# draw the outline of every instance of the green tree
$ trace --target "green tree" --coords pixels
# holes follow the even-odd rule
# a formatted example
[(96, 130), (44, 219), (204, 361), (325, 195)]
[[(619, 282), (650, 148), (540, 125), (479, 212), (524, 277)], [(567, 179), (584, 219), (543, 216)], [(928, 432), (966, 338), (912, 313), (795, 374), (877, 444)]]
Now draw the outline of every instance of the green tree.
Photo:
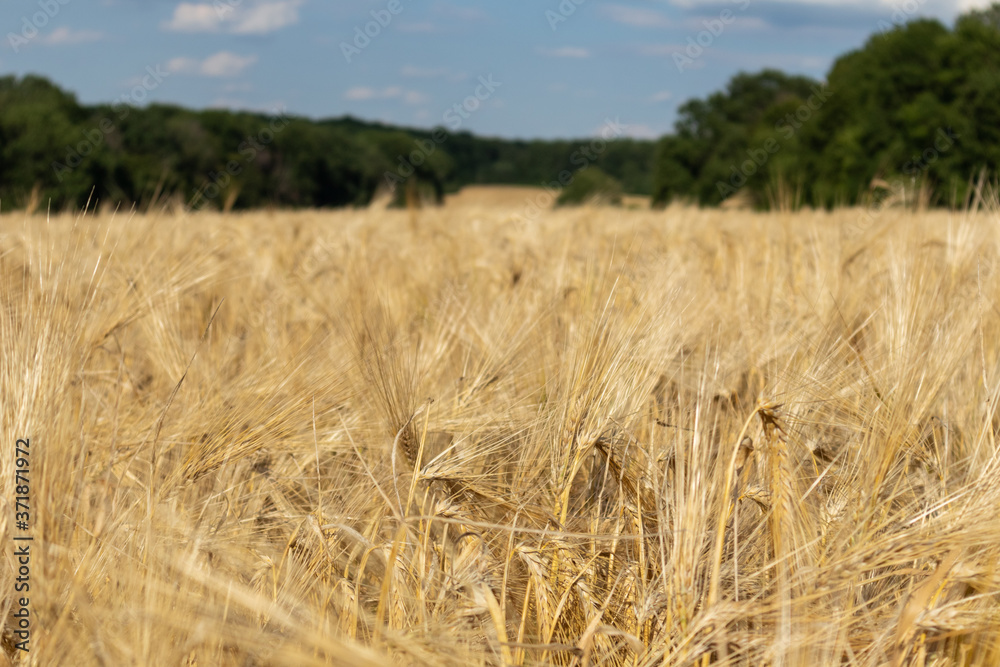
[(862, 200), (874, 179), (898, 179), (914, 188), (924, 183), (937, 191), (940, 200), (953, 191), (960, 199), (970, 176), (982, 167), (996, 166), (1000, 144), (1000, 91), (997, 73), (1000, 66), (1000, 32), (973, 17), (961, 17), (952, 31), (936, 21), (921, 19), (872, 37), (863, 48), (837, 59), (828, 77), (832, 98), (802, 132), (802, 165), (813, 204), (829, 206)]
[(585, 169), (578, 171), (562, 191), (556, 201), (556, 206), (579, 205), (587, 203), (600, 203), (616, 205), (620, 205), (622, 201), (623, 190), (620, 182), (595, 166), (590, 166)]
[(980, 10), (973, 10), (962, 16), (960, 20), (970, 20), (977, 21), (996, 30), (1000, 30), (1000, 3), (993, 2), (990, 7)]
[[(817, 87), (819, 83), (806, 77), (792, 76), (769, 68), (756, 74), (742, 73), (732, 78), (725, 91), (716, 93), (703, 100), (691, 100), (680, 108), (674, 134), (664, 138), (659, 142), (652, 195), (654, 204), (663, 205), (675, 199), (690, 199), (702, 204), (717, 204), (745, 184), (755, 196), (763, 196), (776, 165), (769, 160), (780, 137), (776, 123), (783, 111), (801, 106)], [(744, 169), (748, 159), (754, 167)]]
[(41, 77), (27, 76), (20, 80), (10, 77), (0, 77), (0, 196), (15, 206), (23, 205), (36, 185), (40, 187), (43, 201), (51, 200), (58, 209), (75, 194), (90, 191), (91, 174), (79, 168), (86, 159), (77, 152), (77, 148), (89, 156), (94, 148), (79, 129), (86, 115), (71, 94), (65, 93)]

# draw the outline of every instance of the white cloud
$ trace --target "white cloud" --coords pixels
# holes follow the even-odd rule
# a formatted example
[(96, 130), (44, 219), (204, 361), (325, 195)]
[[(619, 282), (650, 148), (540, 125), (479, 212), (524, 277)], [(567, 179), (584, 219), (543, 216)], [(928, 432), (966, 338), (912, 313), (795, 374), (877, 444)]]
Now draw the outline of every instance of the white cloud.
[(668, 17), (654, 10), (643, 8), (630, 7), (622, 5), (609, 5), (602, 8), (602, 13), (613, 21), (635, 27), (654, 28), (672, 27), (673, 23)]
[[(773, 26), (767, 19), (755, 16), (741, 14), (736, 16), (736, 19), (728, 24), (723, 24), (723, 30), (730, 31), (756, 30), (765, 29)], [(678, 26), (695, 33), (707, 29), (706, 21), (705, 17), (693, 16), (678, 23)]]
[(245, 68), (253, 64), (257, 60), (257, 56), (241, 56), (225, 51), (213, 55), (202, 62), (201, 69), (202, 74), (206, 76), (217, 77), (231, 77), (236, 76), (242, 72)]
[(65, 27), (59, 27), (43, 38), (42, 43), (50, 45), (66, 45), (83, 43), (97, 41), (103, 38), (103, 34), (96, 31), (83, 30), (75, 31)]
[(165, 68), (172, 73), (197, 73), (200, 68), (200, 61), (191, 58), (183, 57), (178, 57), (168, 61)]
[(283, 0), (275, 2), (263, 2), (249, 8), (241, 15), (237, 16), (232, 32), (236, 34), (264, 34), (297, 23), (299, 19), (298, 8), (302, 4), (301, 0)]
[(419, 92), (415, 91), (407, 91), (403, 97), (404, 101), (408, 104), (417, 105), (427, 101), (427, 96)]
[(219, 29), (223, 21), (223, 15), (209, 4), (198, 4), (182, 2), (175, 9), (173, 19), (164, 25), (167, 29), (182, 32), (213, 32)]
[(663, 102), (671, 100), (673, 96), (672, 92), (664, 90), (656, 93), (652, 96), (651, 100), (655, 102)]
[(352, 101), (366, 101), (382, 99), (400, 99), (405, 103), (411, 105), (422, 104), (428, 100), (427, 96), (419, 91), (405, 90), (397, 86), (392, 86), (379, 90), (369, 87), (364, 86), (351, 88), (345, 92), (345, 99)]
[(259, 0), (245, 5), (235, 2), (231, 4), (220, 0), (213, 3), (201, 2), (202, 3), (182, 2), (175, 8), (173, 19), (163, 24), (166, 29), (181, 32), (226, 32), (234, 34), (266, 34), (299, 22), (299, 8), (305, 0)]
[[(780, 0), (781, 4), (858, 9), (894, 10), (906, 4), (897, 0)], [(945, 0), (929, 3), (924, 0), (918, 0), (919, 5), (928, 4), (928, 9), (932, 9), (934, 5), (954, 8), (955, 13), (971, 8), (985, 8), (996, 0)], [(721, 3), (717, 0), (669, 0), (671, 5), (685, 9), (695, 9), (701, 7), (714, 10), (720, 7)], [(739, 0), (733, 3), (734, 13), (746, 10), (751, 0)], [(778, 0), (772, 0), (772, 4), (779, 4)]]
[(242, 56), (224, 51), (215, 54), (201, 61), (195, 59), (183, 57), (174, 58), (167, 63), (167, 69), (175, 73), (192, 74), (211, 77), (227, 78), (237, 76), (248, 67), (257, 61), (257, 57), (252, 55), (248, 56)]
[(561, 48), (549, 49), (544, 49), (540, 50), (541, 54), (553, 57), (564, 58), (588, 58), (590, 54), (589, 50), (581, 47), (559, 47)]
[(356, 87), (348, 90), (345, 94), (346, 99), (354, 101), (363, 101), (378, 98), (378, 93), (374, 89), (367, 87)]
[(404, 65), (400, 72), (401, 76), (411, 78), (436, 78), (445, 79), (450, 82), (459, 82), (467, 80), (469, 76), (468, 72), (456, 71), (446, 67), (433, 68), (410, 65)]

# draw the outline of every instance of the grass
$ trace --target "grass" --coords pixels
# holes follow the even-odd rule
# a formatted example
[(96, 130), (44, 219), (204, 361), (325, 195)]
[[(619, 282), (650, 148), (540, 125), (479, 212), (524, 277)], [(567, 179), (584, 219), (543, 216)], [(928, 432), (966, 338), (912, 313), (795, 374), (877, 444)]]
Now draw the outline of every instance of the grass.
[(32, 651), (26, 656), (12, 647), (13, 522), (0, 522), (7, 566), (1, 569), (5, 656), (18, 665), (138, 665), (1000, 665), (1000, 415), (999, 219), (995, 212), (972, 214), (887, 209), (868, 221), (859, 210), (764, 214), (672, 208), (663, 212), (592, 208), (564, 209), (519, 221), (523, 207), (469, 205), (431, 210), (127, 216), (0, 216), (0, 419), (4, 517), (13, 516), (14, 439), (31, 437)]

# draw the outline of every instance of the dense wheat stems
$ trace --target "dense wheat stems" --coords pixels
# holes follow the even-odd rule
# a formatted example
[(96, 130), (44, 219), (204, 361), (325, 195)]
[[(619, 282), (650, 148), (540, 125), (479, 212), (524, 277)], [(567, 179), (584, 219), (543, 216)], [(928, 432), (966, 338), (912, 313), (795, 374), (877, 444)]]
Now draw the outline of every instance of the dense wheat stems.
[[(42, 555), (32, 589), (37, 664), (340, 665), (752, 665), (1000, 665), (999, 391), (1000, 387), (1000, 226), (996, 215), (899, 210), (759, 213), (672, 208), (662, 211), (578, 207), (521, 219), (522, 199), (435, 209), (157, 216), (0, 217), (0, 422), (5, 444), (27, 433), (39, 443), (32, 488), (37, 500), (33, 547)], [(9, 455), (0, 460), (0, 506), (14, 498)], [(0, 590), (12, 591), (16, 569), (0, 567)], [(9, 621), (0, 646), (14, 659)], [(0, 517), (0, 538), (14, 529)]]

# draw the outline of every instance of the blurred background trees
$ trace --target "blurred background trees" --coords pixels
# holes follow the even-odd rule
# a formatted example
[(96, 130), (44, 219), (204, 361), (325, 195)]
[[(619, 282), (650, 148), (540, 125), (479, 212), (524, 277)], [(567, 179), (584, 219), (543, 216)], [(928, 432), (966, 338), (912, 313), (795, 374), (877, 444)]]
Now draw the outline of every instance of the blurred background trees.
[(819, 206), (863, 203), (869, 198), (873, 182), (900, 183), (913, 191), (924, 189), (933, 203), (962, 205), (972, 180), (983, 168), (994, 172), (1000, 165), (1000, 3), (990, 9), (966, 13), (950, 30), (935, 20), (918, 19), (900, 26), (886, 25), (860, 49), (837, 58), (823, 84), (773, 71), (736, 75), (725, 91), (681, 106), (675, 133), (659, 140), (653, 191), (654, 201), (661, 204), (680, 198), (711, 206), (739, 191), (759, 207), (773, 206), (791, 192), (800, 203)]
[(74, 96), (39, 76), (0, 77), (0, 208), (38, 204), (78, 210), (91, 198), (124, 206), (151, 207), (170, 200), (196, 208), (317, 207), (364, 205), (381, 192), (394, 191), (396, 205), (405, 204), (407, 192), (431, 203), (469, 184), (557, 185), (561, 173), (575, 175), (561, 202), (583, 202), (597, 195), (647, 194), (660, 206), (678, 200), (713, 206), (736, 194), (757, 207), (796, 205), (829, 206), (869, 202), (875, 184), (900, 184), (912, 192), (922, 191), (928, 204), (962, 205), (977, 174), (1000, 167), (1000, 3), (991, 8), (965, 13), (951, 29), (934, 20), (920, 19), (901, 25), (885, 24), (863, 47), (836, 59), (824, 83), (774, 70), (736, 74), (723, 91), (682, 104), (674, 132), (655, 142), (624, 138), (612, 140), (592, 159), (579, 159), (590, 140), (519, 140), (477, 137), (469, 133), (394, 127), (347, 117), (317, 121), (222, 110), (193, 111), (174, 106), (80, 105)]

